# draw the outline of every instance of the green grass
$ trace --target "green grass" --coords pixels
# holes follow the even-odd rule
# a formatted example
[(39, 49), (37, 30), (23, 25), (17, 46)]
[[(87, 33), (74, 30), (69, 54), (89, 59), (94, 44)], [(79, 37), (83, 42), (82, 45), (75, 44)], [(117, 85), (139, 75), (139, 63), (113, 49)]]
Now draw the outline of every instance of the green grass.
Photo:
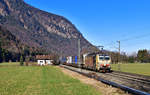
[(27, 66), (19, 66), (19, 63), (16, 63), (12, 65), (12, 63), (2, 63), (4, 64), (0, 64), (0, 95), (100, 95), (92, 86), (81, 83), (80, 81), (62, 73), (61, 70), (53, 66), (47, 66), (43, 67), (33, 66), (25, 67)]
[[(150, 76), (150, 63), (145, 64), (141, 63), (135, 63), (137, 64), (133, 63), (130, 63), (126, 64), (120, 64), (121, 71), (126, 72), (134, 73), (139, 74), (146, 75)], [(118, 72), (118, 64), (113, 64), (111, 65), (113, 70), (117, 70)]]
[(5, 63), (7, 62), (3, 63), (0, 63), (0, 67), (3, 66), (7, 67), (8, 66), (19, 66), (20, 64), (21, 63), (17, 62)]

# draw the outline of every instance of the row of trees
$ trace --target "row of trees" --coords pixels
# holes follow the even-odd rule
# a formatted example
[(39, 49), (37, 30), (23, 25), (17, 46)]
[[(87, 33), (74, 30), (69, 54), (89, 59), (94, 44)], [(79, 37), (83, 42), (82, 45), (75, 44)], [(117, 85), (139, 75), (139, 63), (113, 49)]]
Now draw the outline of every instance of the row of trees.
[(112, 62), (115, 63), (119, 62), (126, 63), (137, 63), (135, 62), (144, 63), (150, 63), (150, 51), (149, 51), (145, 49), (141, 50), (137, 51), (139, 52), (133, 54), (133, 55), (128, 56), (128, 55), (125, 54), (127, 53), (122, 53), (120, 54), (116, 52), (111, 52), (110, 54), (112, 58)]
[[(12, 61), (17, 60), (18, 60), (19, 55), (16, 55), (6, 50), (1, 47), (1, 42), (0, 45), (0, 63), (3, 62), (9, 62), (10, 58)], [(14, 57), (14, 55), (15, 55), (15, 56)]]
[(11, 52), (1, 47), (1, 42), (0, 45), (0, 63), (5, 62), (11, 62), (9, 61), (14, 62), (19, 62), (20, 60), (27, 61), (25, 60), (31, 61), (35, 61), (36, 59), (35, 60), (36, 55), (38, 55), (47, 54), (43, 52), (44, 51), (34, 50), (30, 50), (30, 48), (26, 47), (25, 47), (22, 49), (19, 50), (22, 51), (17, 53), (15, 52)]
[(22, 55), (23, 59), (24, 62), (25, 58), (27, 55), (19, 53), (10, 52), (7, 50), (0, 47), (0, 63), (5, 62), (10, 62), (8, 61), (15, 62), (19, 62)]

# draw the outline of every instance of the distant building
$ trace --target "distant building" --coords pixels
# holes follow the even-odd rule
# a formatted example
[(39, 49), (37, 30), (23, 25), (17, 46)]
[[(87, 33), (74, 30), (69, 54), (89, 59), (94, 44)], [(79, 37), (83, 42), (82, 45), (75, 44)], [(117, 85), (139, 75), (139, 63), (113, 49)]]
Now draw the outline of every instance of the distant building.
[(53, 57), (54, 56), (48, 55), (36, 55), (36, 58), (38, 65), (44, 66), (45, 65), (52, 65), (53, 63), (53, 59), (52, 61)]

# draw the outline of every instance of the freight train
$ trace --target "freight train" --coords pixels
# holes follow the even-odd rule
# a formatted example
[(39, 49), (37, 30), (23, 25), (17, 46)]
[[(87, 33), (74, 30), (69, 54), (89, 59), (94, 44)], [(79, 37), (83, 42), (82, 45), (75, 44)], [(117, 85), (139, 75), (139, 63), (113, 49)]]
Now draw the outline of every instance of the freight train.
[(100, 72), (110, 72), (111, 70), (111, 57), (109, 55), (98, 53), (91, 53), (89, 54), (83, 54), (80, 61), (81, 63), (82, 64), (77, 64), (79, 63), (78, 61), (78, 57), (76, 56), (69, 56), (65, 58), (63, 58), (61, 63), (65, 65), (76, 67), (80, 67), (84, 69), (88, 69)]

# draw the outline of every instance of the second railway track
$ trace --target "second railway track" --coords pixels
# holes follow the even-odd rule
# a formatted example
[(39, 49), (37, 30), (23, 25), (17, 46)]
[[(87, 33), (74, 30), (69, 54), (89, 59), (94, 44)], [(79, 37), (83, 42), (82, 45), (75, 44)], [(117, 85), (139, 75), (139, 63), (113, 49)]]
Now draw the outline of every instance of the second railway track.
[[(84, 74), (88, 76), (92, 77), (98, 80), (101, 79), (99, 80), (103, 80), (103, 82), (110, 83), (108, 82), (112, 83), (110, 82), (114, 83), (115, 86), (118, 87), (125, 89), (124, 90), (128, 89), (127, 92), (128, 90), (131, 94), (133, 92), (134, 95), (150, 95), (150, 94), (147, 93), (150, 93), (150, 80), (148, 76), (142, 76), (141, 78), (141, 75), (137, 75), (135, 74), (133, 75), (129, 73), (116, 72), (108, 73), (101, 73), (87, 70), (83, 69), (81, 71), (81, 69), (68, 66), (63, 66), (71, 70), (75, 71), (79, 73)], [(137, 91), (133, 89), (137, 89), (139, 91)], [(122, 86), (122, 87), (123, 88), (119, 87)], [(142, 94), (137, 94), (140, 93)]]
[(150, 79), (147, 79), (143, 77), (145, 76), (141, 77), (135, 75), (131, 75), (126, 73), (118, 72), (120, 73), (116, 72), (112, 72), (112, 73), (99, 74), (98, 72), (98, 75), (102, 76), (102, 77), (107, 79), (108, 80), (116, 82), (121, 84), (124, 85), (134, 88), (140, 90), (150, 93)]
[(130, 80), (140, 82), (141, 83), (150, 85), (150, 79), (142, 78), (144, 77), (135, 76), (123, 73), (119, 72), (121, 73), (113, 72), (111, 73), (106, 73), (106, 75), (115, 76), (113, 77), (118, 77)]

